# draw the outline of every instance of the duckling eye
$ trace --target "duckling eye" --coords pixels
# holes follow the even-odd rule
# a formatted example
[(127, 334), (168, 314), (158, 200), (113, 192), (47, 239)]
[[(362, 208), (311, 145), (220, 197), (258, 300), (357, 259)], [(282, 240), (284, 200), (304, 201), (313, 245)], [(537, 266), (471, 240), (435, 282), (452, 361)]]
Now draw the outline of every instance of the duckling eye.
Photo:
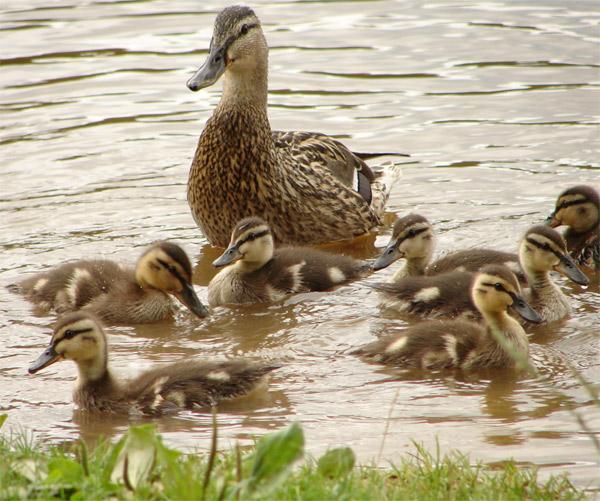
[(69, 329), (65, 331), (64, 330), (63, 338), (66, 339), (72, 339), (77, 333), (74, 331)]
[(241, 33), (242, 35), (246, 35), (247, 34), (249, 29), (247, 24), (243, 24), (241, 27)]
[(411, 238), (417, 235), (416, 231), (413, 229), (412, 229), (408, 231), (407, 236), (407, 237)]
[(502, 285), (499, 283), (495, 283), (494, 286), (495, 290), (500, 291), (504, 290), (503, 289)]

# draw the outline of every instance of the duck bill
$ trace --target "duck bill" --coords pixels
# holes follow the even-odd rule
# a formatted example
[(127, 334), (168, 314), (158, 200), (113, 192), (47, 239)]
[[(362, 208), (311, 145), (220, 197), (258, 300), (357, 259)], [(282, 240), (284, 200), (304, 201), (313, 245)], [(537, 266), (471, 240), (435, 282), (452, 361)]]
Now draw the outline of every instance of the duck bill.
[(513, 300), (512, 309), (518, 313), (521, 317), (530, 322), (535, 323), (541, 323), (542, 319), (538, 313), (523, 299), (523, 297), (517, 294), (511, 294)]
[(58, 361), (62, 356), (56, 352), (54, 346), (50, 344), (32, 365), (28, 369), (29, 374), (34, 374)]
[(187, 82), (187, 87), (194, 92), (212, 85), (217, 82), (224, 72), (226, 68), (225, 63), (224, 51), (220, 48), (215, 50), (211, 49), (208, 57), (204, 64), (197, 71)]
[(555, 271), (560, 273), (579, 285), (588, 285), (589, 281), (588, 277), (578, 268), (575, 262), (571, 256), (564, 254), (566, 255), (561, 256), (561, 259), (558, 265), (554, 267)]
[(392, 240), (388, 245), (382, 254), (377, 258), (373, 264), (373, 270), (376, 271), (387, 267), (397, 260), (403, 257), (402, 253), (398, 250), (397, 245), (398, 244), (397, 240)]
[(181, 291), (175, 293), (175, 297), (186, 307), (195, 315), (200, 318), (208, 317), (208, 311), (197, 296), (194, 290), (192, 285), (188, 283), (182, 283), (183, 287)]
[(553, 228), (557, 227), (561, 225), (560, 221), (557, 220), (555, 216), (556, 212), (552, 212), (545, 220), (545, 224)]
[(240, 259), (242, 256), (237, 246), (238, 245), (231, 245), (223, 254), (211, 264), (215, 267), (222, 267), (230, 264)]

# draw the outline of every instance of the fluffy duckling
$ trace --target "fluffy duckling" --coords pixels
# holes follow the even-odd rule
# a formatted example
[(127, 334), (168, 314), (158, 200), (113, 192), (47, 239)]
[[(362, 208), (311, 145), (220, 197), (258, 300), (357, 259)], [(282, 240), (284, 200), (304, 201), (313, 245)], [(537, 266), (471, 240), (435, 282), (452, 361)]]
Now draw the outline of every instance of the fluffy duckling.
[(230, 230), (238, 221), (247, 216), (260, 215), (267, 220), (277, 243), (299, 245), (316, 244), (353, 238), (365, 234), (381, 224), (391, 185), (399, 175), (400, 169), (390, 168), (388, 179), (376, 180), (374, 173), (362, 159), (372, 155), (354, 153), (334, 138), (319, 133), (272, 131), (268, 117), (268, 47), (260, 21), (252, 9), (246, 6), (235, 5), (223, 9), (216, 17), (207, 61), (186, 84), (193, 92), (212, 85), (222, 77), (224, 81), (221, 99), (201, 134), (189, 174), (188, 187), (188, 200), (195, 221), (212, 244), (225, 247), (230, 237)]
[(45, 272), (35, 275), (9, 287), (12, 290), (23, 294), (31, 301), (46, 311), (53, 310), (60, 314), (81, 309), (91, 312), (106, 322), (115, 323), (149, 323), (169, 318), (172, 314), (172, 303), (168, 295), (174, 296), (198, 317), (204, 317), (209, 313), (197, 296), (192, 285), (192, 269), (190, 261), (185, 252), (176, 244), (164, 241), (155, 243), (143, 252), (134, 269), (109, 260), (87, 260), (67, 263)]
[[(530, 228), (522, 239), (519, 248), (519, 260), (529, 283), (529, 288), (526, 292), (526, 298), (544, 322), (551, 322), (569, 315), (571, 310), (567, 299), (559, 288), (554, 284), (549, 275), (549, 271), (557, 271), (577, 283), (585, 286), (589, 280), (577, 267), (567, 252), (565, 243), (561, 235), (547, 226), (540, 225)], [(383, 305), (401, 312), (428, 318), (451, 318), (462, 317), (472, 319), (479, 319), (479, 310), (473, 302), (469, 291), (473, 276), (472, 272), (462, 272), (457, 271), (433, 276), (410, 276), (393, 283), (372, 286), (384, 294)]]
[(249, 303), (278, 301), (294, 293), (314, 291), (323, 291), (348, 281), (365, 275), (371, 268), (369, 264), (343, 255), (336, 255), (315, 249), (299, 247), (275, 248), (270, 226), (262, 218), (252, 217), (241, 220), (234, 228), (229, 248), (212, 264), (217, 267), (227, 266), (212, 279), (208, 286), (208, 302), (212, 306), (234, 303)]
[(256, 363), (240, 360), (217, 362), (205, 362), (188, 360), (151, 369), (128, 381), (119, 381), (108, 368), (108, 350), (106, 336), (100, 323), (94, 316), (86, 312), (80, 311), (68, 314), (58, 319), (49, 346), (29, 368), (29, 373), (34, 374), (60, 360), (72, 360), (78, 365), (79, 377), (73, 395), (74, 402), (81, 410), (125, 414), (160, 414), (182, 408), (195, 408), (215, 405), (220, 401), (229, 400), (246, 395), (260, 384), (265, 375), (278, 367), (277, 365)]
[(581, 265), (600, 271), (600, 197), (598, 191), (591, 186), (579, 185), (566, 190), (559, 195), (553, 212), (546, 221), (552, 227), (564, 225), (568, 227), (564, 234), (570, 255)]
[(508, 344), (523, 355), (528, 355), (528, 338), (520, 324), (508, 315), (507, 310), (510, 307), (529, 322), (536, 322), (541, 319), (520, 295), (519, 283), (513, 273), (506, 266), (496, 265), (487, 265), (477, 274), (470, 288), (471, 299), (483, 317), (485, 324), (481, 324), (460, 320), (434, 320), (419, 323), (408, 328), (396, 336), (369, 344), (354, 353), (370, 360), (403, 368), (442, 369), (458, 369), (499, 368), (514, 367), (515, 358), (506, 350), (504, 345)]
[(503, 264), (509, 267), (517, 276), (522, 283), (526, 279), (519, 266), (517, 254), (487, 249), (471, 249), (449, 253), (431, 264), (431, 259), (436, 245), (434, 229), (428, 220), (422, 215), (411, 213), (399, 219), (395, 222), (390, 240), (384, 251), (376, 260), (373, 265), (373, 269), (377, 270), (387, 267), (397, 260), (404, 259), (407, 263), (395, 273), (391, 281), (396, 282), (408, 276), (436, 275), (453, 271), (476, 271), (487, 264)]

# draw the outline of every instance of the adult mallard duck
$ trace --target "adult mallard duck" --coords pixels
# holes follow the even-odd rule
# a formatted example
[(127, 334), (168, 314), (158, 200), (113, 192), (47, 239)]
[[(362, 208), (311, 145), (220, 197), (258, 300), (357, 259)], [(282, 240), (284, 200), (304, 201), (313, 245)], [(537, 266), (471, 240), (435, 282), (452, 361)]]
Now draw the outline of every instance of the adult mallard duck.
[(265, 375), (279, 367), (273, 364), (256, 363), (243, 360), (208, 362), (188, 360), (151, 369), (128, 381), (119, 380), (108, 368), (108, 351), (106, 335), (99, 321), (87, 312), (74, 312), (58, 318), (49, 346), (29, 368), (29, 373), (34, 374), (60, 360), (72, 360), (78, 365), (79, 377), (73, 395), (74, 402), (81, 410), (125, 414), (160, 414), (182, 408), (201, 408), (215, 405), (222, 400), (229, 400), (246, 395), (260, 384)]
[[(568, 255), (565, 242), (560, 234), (547, 226), (539, 225), (529, 229), (522, 238), (519, 247), (518, 259), (527, 279), (528, 287), (525, 292), (526, 299), (540, 316), (542, 322), (551, 322), (569, 316), (571, 309), (568, 300), (560, 289), (554, 284), (549, 275), (549, 271), (557, 271), (576, 283), (585, 285), (589, 282), (587, 278), (578, 268), (572, 258)], [(438, 275), (414, 276), (403, 277), (393, 283), (375, 284), (371, 286), (382, 293), (384, 297), (383, 305), (401, 312), (428, 318), (453, 318), (460, 317), (476, 319), (480, 316), (479, 310), (473, 302), (469, 290), (474, 276), (472, 272), (455, 271)]]
[(37, 274), (9, 287), (13, 291), (21, 293), (43, 310), (53, 310), (60, 314), (81, 309), (91, 312), (105, 321), (113, 323), (148, 323), (168, 319), (172, 314), (173, 306), (169, 296), (173, 295), (193, 313), (199, 317), (204, 317), (209, 313), (197, 296), (192, 285), (192, 267), (187, 254), (177, 244), (163, 241), (154, 244), (145, 250), (140, 257), (135, 269), (110, 260), (85, 260), (67, 263), (45, 272)]
[[(407, 368), (413, 367), (433, 370), (450, 369), (505, 368), (515, 366), (515, 357), (510, 353), (510, 349), (522, 355), (528, 355), (528, 340), (525, 332), (519, 323), (508, 315), (507, 310), (510, 307), (529, 322), (537, 322), (541, 319), (520, 295), (519, 283), (513, 273), (506, 267), (499, 265), (487, 265), (477, 274), (470, 289), (473, 302), (484, 319), (484, 324), (475, 323), (462, 320), (436, 320), (423, 322), (409, 327), (398, 335), (366, 345), (353, 353), (372, 361)], [(505, 344), (511, 347), (508, 351)]]
[(547, 223), (553, 227), (564, 225), (568, 227), (564, 234), (570, 254), (579, 264), (593, 269), (600, 270), (600, 197), (597, 190), (590, 186), (584, 185), (579, 185), (570, 188), (561, 193), (557, 199), (555, 209), (547, 219)]
[(271, 229), (265, 221), (257, 217), (252, 217), (241, 220), (233, 230), (229, 247), (212, 265), (219, 267), (227, 266), (215, 276), (208, 285), (208, 301), (211, 306), (233, 303), (250, 303), (278, 301), (294, 293), (316, 291), (323, 291), (365, 275), (371, 270), (371, 265), (366, 262), (310, 248), (296, 247), (275, 248)]
[(338, 141), (323, 134), (307, 132), (280, 132), (271, 130), (267, 113), (268, 47), (258, 18), (248, 6), (231, 6), (221, 11), (216, 18), (208, 59), (186, 85), (193, 91), (212, 85), (223, 75), (224, 82), (221, 100), (201, 134), (190, 171), (188, 183), (188, 200), (195, 220), (211, 244), (227, 247), (231, 228), (244, 217), (261, 216), (270, 224), (275, 242), (289, 244), (315, 244), (353, 238), (365, 234), (380, 224), (391, 185), (400, 172), (392, 168), (382, 181), (375, 181), (375, 175), (361, 157), (370, 155), (354, 154)]

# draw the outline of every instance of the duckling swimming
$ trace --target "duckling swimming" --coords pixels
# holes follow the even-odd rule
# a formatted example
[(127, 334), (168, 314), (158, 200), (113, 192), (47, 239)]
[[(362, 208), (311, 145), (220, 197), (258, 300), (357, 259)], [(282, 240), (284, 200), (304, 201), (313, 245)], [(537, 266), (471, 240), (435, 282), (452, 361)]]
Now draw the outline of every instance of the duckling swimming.
[(361, 348), (354, 353), (372, 361), (404, 368), (413, 367), (432, 370), (449, 369), (510, 368), (516, 365), (515, 359), (505, 347), (505, 343), (522, 355), (528, 356), (528, 338), (521, 325), (506, 312), (509, 307), (530, 322), (540, 322), (540, 317), (521, 297), (519, 284), (513, 273), (506, 267), (499, 265), (487, 265), (477, 274), (470, 288), (471, 299), (484, 319), (484, 325), (462, 320), (434, 320), (419, 323), (409, 327), (397, 336), (375, 342)]
[(323, 134), (308, 132), (280, 132), (271, 130), (267, 110), (268, 49), (260, 21), (250, 7), (236, 5), (223, 9), (216, 18), (208, 58), (204, 64), (187, 83), (188, 89), (195, 91), (212, 85), (223, 75), (224, 81), (222, 97), (211, 118), (207, 121), (198, 143), (188, 179), (188, 201), (195, 220), (212, 245), (227, 247), (230, 229), (243, 217), (259, 215), (265, 218), (277, 243), (306, 245), (349, 239), (365, 234), (380, 225), (391, 185), (401, 172), (397, 168), (391, 169), (387, 181), (375, 181), (375, 175), (363, 160), (371, 155), (354, 154), (338, 141)]
[(233, 230), (229, 247), (212, 265), (219, 267), (227, 266), (212, 279), (208, 286), (208, 302), (212, 306), (234, 303), (249, 303), (278, 301), (294, 293), (327, 290), (335, 286), (366, 275), (371, 269), (370, 264), (341, 255), (336, 255), (315, 249), (299, 247), (287, 247), (275, 249), (270, 226), (262, 218), (252, 217), (241, 220)]
[[(571, 309), (568, 300), (559, 288), (554, 284), (549, 275), (549, 271), (557, 271), (578, 284), (587, 285), (588, 278), (581, 272), (567, 252), (564, 240), (556, 231), (546, 226), (538, 225), (529, 229), (522, 239), (519, 248), (519, 260), (530, 288), (525, 291), (526, 299), (540, 316), (543, 322), (551, 322), (569, 316)], [(461, 317), (471, 319), (481, 318), (469, 292), (473, 274), (469, 272), (451, 272), (432, 276), (410, 276), (393, 283), (372, 286), (384, 294), (383, 305), (401, 312), (428, 318), (452, 318)]]
[(600, 271), (600, 197), (597, 190), (590, 186), (579, 185), (568, 189), (561, 193), (557, 200), (555, 209), (547, 219), (547, 223), (552, 227), (564, 225), (568, 227), (564, 234), (570, 255), (581, 265)]
[(29, 373), (34, 374), (60, 360), (72, 360), (78, 365), (79, 377), (73, 395), (74, 402), (81, 410), (125, 414), (160, 414), (182, 408), (199, 408), (213, 406), (222, 401), (246, 395), (258, 386), (267, 374), (280, 366), (270, 364), (255, 363), (243, 360), (235, 360), (219, 362), (206, 362), (187, 360), (152, 369), (128, 381), (119, 380), (108, 368), (108, 351), (106, 335), (99, 321), (88, 312), (81, 311), (68, 314), (58, 319), (49, 346), (29, 368)]
[(40, 273), (8, 287), (12, 290), (21, 293), (28, 299), (46, 311), (54, 310), (59, 314), (84, 308), (108, 323), (148, 323), (160, 321), (168, 318), (172, 315), (173, 305), (168, 295), (173, 295), (193, 313), (199, 317), (204, 317), (209, 313), (198, 298), (191, 283), (192, 271), (190, 260), (184, 251), (176, 244), (163, 241), (154, 244), (145, 250), (139, 259), (135, 269), (109, 260), (89, 260), (67, 263), (45, 272)]
[(525, 277), (519, 265), (517, 254), (487, 249), (474, 249), (452, 252), (431, 263), (431, 259), (435, 248), (435, 235), (433, 227), (425, 217), (418, 214), (410, 213), (395, 222), (390, 240), (383, 253), (378, 257), (373, 266), (374, 270), (383, 269), (399, 259), (405, 259), (406, 264), (395, 273), (391, 281), (396, 282), (408, 276), (437, 275), (453, 271), (476, 271), (487, 264), (504, 264), (515, 273), (521, 282), (525, 282)]

